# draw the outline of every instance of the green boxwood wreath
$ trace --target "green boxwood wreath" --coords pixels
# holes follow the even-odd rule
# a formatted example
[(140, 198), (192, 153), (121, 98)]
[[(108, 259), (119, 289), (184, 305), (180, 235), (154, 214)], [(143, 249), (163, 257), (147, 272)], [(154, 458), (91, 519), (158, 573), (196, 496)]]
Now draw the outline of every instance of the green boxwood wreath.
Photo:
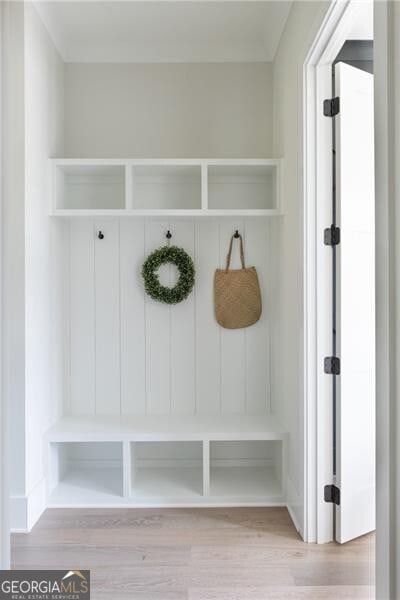
[[(192, 258), (186, 253), (184, 249), (176, 246), (163, 246), (151, 253), (145, 261), (142, 267), (142, 275), (146, 293), (156, 300), (168, 304), (175, 304), (179, 303), (188, 297), (193, 288), (195, 280), (195, 268)], [(179, 278), (177, 284), (171, 288), (161, 285), (157, 271), (162, 264), (169, 263), (175, 264), (179, 271)]]

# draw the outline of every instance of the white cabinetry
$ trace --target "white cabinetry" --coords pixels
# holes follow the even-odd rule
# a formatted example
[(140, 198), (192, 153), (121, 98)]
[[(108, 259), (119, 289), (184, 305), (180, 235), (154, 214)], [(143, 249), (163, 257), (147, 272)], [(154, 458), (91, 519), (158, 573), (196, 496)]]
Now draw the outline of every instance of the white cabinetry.
[(287, 434), (273, 417), (256, 418), (218, 417), (177, 417), (162, 416), (130, 418), (65, 417), (48, 432), (46, 441), (49, 453), (49, 506), (89, 506), (93, 505), (120, 506), (150, 505), (165, 506), (221, 506), (225, 505), (248, 506), (253, 505), (262, 506), (281, 505), (285, 503), (284, 472)]
[(275, 216), (281, 214), (281, 160), (269, 159), (194, 160), (188, 159), (172, 160), (56, 159), (51, 161), (53, 172), (53, 201), (50, 214), (61, 216), (72, 216), (88, 214), (146, 215), (162, 214), (167, 215), (227, 215), (231, 214)]
[[(276, 276), (271, 217), (282, 215), (281, 194), (281, 161), (269, 159), (246, 160), (186, 159), (177, 160), (55, 159), (51, 161), (53, 188), (52, 217), (64, 217), (57, 222), (65, 236), (66, 333), (64, 343), (66, 359), (65, 405), (63, 418), (49, 431), (46, 440), (49, 473), (48, 502), (50, 506), (217, 505), (279, 505), (285, 503), (285, 477), (286, 433), (271, 412), (271, 322), (274, 308)], [(248, 264), (257, 266), (264, 306), (260, 321), (247, 330), (222, 330), (213, 316), (213, 270), (224, 265), (230, 238), (237, 229), (242, 232)], [(172, 243), (184, 247), (195, 260), (196, 282), (194, 292), (184, 303), (168, 307), (145, 296), (139, 270), (146, 255), (164, 242), (167, 229), (172, 231)], [(235, 248), (232, 267), (238, 268), (239, 248)], [(169, 282), (172, 276), (168, 270), (161, 275)]]

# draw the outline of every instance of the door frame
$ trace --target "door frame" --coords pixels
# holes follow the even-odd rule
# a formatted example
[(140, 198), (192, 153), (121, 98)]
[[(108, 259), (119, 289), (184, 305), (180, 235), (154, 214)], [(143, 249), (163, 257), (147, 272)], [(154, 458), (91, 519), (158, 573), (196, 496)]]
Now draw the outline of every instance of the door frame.
[(304, 401), (305, 478), (304, 527), (305, 540), (314, 543), (326, 543), (334, 540), (333, 515), (332, 505), (325, 502), (323, 495), (324, 486), (332, 483), (333, 443), (332, 380), (323, 371), (323, 358), (331, 354), (332, 342), (331, 336), (332, 294), (332, 265), (331, 248), (323, 244), (323, 230), (332, 224), (332, 120), (324, 116), (322, 110), (323, 100), (332, 96), (332, 66), (346, 39), (359, 7), (357, 0), (335, 0), (330, 6), (320, 29), (307, 55), (303, 70), (304, 183), (303, 187), (304, 201), (303, 225), (304, 237), (303, 257), (304, 261)]
[[(400, 419), (398, 385), (398, 301), (398, 237), (399, 219), (395, 208), (400, 187), (398, 168), (399, 129), (397, 113), (399, 91), (398, 60), (400, 17), (400, 9), (397, 3), (386, 0), (374, 0), (375, 170), (376, 212), (376, 383), (377, 408), (376, 445), (377, 466), (376, 489), (377, 514), (376, 541), (376, 599), (396, 598), (400, 589), (400, 560), (398, 550), (400, 543), (400, 532), (396, 515), (399, 509), (399, 479), (395, 465), (400, 463), (400, 446), (397, 441)], [(329, 221), (324, 220), (324, 207), (330, 186), (326, 170), (330, 130), (325, 129), (320, 109), (323, 92), (327, 91), (326, 70), (351, 12), (351, 0), (343, 3), (336, 0), (329, 8), (324, 22), (304, 64), (303, 80), (304, 100), (304, 275), (304, 342), (305, 470), (305, 533), (307, 541), (322, 542), (331, 540), (332, 522), (322, 498), (322, 488), (330, 461), (330, 444), (324, 436), (324, 428), (331, 425), (326, 407), (329, 403), (329, 390), (324, 390), (322, 375), (321, 350), (326, 341), (325, 324), (327, 306), (320, 300), (327, 299), (327, 277), (323, 270), (325, 256), (321, 237), (323, 228)], [(322, 458), (327, 451), (329, 458)]]
[[(0, 569), (8, 569), (10, 565), (10, 538), (9, 515), (9, 502), (8, 471), (7, 460), (8, 454), (7, 431), (7, 415), (5, 397), (3, 385), (3, 308), (3, 262), (0, 260), (0, 313), (1, 317), (0, 322)], [(0, 247), (3, 251), (3, 234), (4, 186), (4, 155), (6, 146), (4, 138), (5, 132), (5, 121), (6, 117), (4, 104), (5, 84), (5, 52), (4, 41), (6, 29), (6, 17), (5, 13), (7, 9), (6, 3), (2, 2), (0, 5), (0, 36), (1, 39), (0, 48), (0, 167)]]

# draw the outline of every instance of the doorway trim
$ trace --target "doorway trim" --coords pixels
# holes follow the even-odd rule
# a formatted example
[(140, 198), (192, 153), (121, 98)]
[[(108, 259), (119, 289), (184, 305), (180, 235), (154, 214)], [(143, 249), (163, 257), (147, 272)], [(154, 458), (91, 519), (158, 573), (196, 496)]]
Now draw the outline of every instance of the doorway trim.
[(323, 358), (331, 354), (331, 331), (330, 320), (332, 312), (332, 261), (330, 248), (323, 244), (323, 230), (331, 225), (332, 189), (332, 124), (330, 119), (324, 116), (322, 110), (323, 100), (332, 96), (332, 66), (347, 37), (348, 32), (357, 15), (360, 4), (355, 0), (336, 1), (330, 6), (320, 29), (307, 55), (303, 69), (303, 80), (304, 182), (303, 186), (304, 202), (303, 224), (304, 238), (304, 399), (305, 478), (304, 529), (305, 541), (313, 543), (326, 543), (334, 540), (332, 505), (325, 502), (323, 496), (324, 485), (332, 483), (333, 441), (332, 387), (330, 378), (323, 372)]
[[(0, 324), (0, 569), (10, 569), (10, 563), (9, 501), (7, 450), (8, 446), (7, 429), (8, 422), (3, 382), (3, 347), (4, 343), (3, 310), (3, 296), (4, 292), (3, 279), (3, 262), (0, 260), (0, 313), (1, 317)], [(0, 247), (3, 251), (3, 222), (4, 200), (4, 170), (6, 144), (5, 139), (6, 119), (4, 98), (5, 94), (5, 54), (6, 20), (8, 7), (7, 3), (1, 2), (0, 7), (0, 31), (1, 35), (0, 50)]]

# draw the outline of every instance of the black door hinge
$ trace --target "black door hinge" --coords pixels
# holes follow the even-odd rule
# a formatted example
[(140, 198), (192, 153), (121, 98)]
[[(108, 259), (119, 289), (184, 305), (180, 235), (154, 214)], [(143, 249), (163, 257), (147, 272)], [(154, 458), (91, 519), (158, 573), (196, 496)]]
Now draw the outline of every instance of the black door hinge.
[(325, 99), (323, 102), (323, 112), (324, 116), (330, 117), (334, 117), (335, 116), (339, 113), (340, 109), (340, 101), (339, 97), (335, 97), (330, 99)]
[(337, 357), (325, 357), (324, 360), (324, 371), (326, 374), (339, 375), (340, 373), (340, 359)]
[(336, 225), (331, 225), (331, 227), (324, 229), (324, 244), (330, 246), (335, 246), (339, 244), (340, 242), (340, 228), (335, 226)]
[(325, 486), (324, 487), (324, 501), (328, 503), (333, 503), (337, 505), (340, 505), (340, 489), (334, 485), (327, 485)]

